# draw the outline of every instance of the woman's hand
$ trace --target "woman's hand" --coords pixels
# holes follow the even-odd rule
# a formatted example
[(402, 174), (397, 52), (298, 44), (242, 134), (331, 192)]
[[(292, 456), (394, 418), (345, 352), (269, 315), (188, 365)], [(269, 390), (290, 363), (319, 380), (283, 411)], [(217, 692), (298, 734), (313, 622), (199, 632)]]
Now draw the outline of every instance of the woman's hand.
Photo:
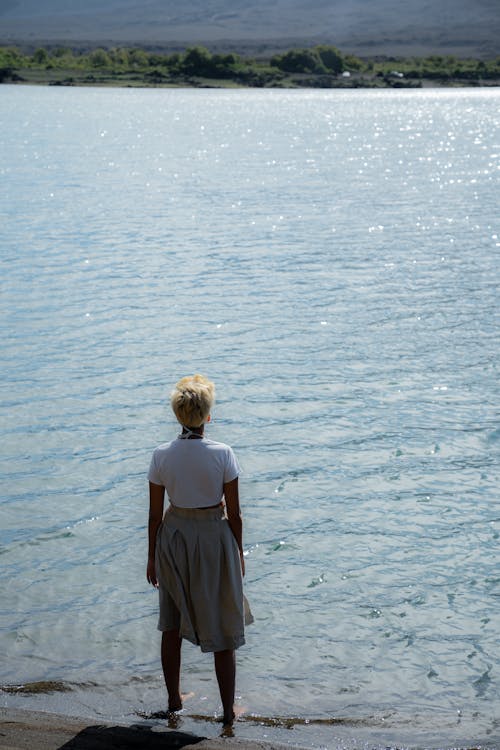
[(158, 583), (156, 575), (155, 563), (155, 559), (148, 559), (147, 568), (147, 581), (155, 587), (158, 588)]

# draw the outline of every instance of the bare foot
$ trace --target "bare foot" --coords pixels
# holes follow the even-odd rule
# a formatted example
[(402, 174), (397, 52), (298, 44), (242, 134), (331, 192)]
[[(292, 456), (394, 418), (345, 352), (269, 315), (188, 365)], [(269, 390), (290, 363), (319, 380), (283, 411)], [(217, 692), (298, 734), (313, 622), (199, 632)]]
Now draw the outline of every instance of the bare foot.
[(233, 710), (231, 715), (229, 717), (223, 716), (222, 721), (224, 727), (232, 727), (235, 721), (239, 721), (237, 720), (246, 713), (247, 709), (242, 706), (233, 706)]
[(193, 691), (188, 693), (183, 693), (176, 696), (172, 699), (169, 699), (168, 706), (168, 712), (177, 712), (183, 710), (183, 702), (188, 699), (194, 696)]
[(167, 714), (167, 724), (168, 728), (174, 730), (178, 730), (182, 724), (182, 718), (178, 712), (171, 712), (170, 710)]
[(224, 724), (220, 736), (223, 738), (232, 738), (235, 736), (234, 729), (232, 724)]

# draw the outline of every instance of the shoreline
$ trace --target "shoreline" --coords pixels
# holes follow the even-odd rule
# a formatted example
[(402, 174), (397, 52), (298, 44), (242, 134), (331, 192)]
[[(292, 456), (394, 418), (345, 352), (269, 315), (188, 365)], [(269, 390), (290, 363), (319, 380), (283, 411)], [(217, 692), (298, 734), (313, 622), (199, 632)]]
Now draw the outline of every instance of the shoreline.
[(442, 716), (442, 720), (429, 722), (424, 715), (400, 716), (381, 711), (379, 715), (323, 717), (263, 716), (242, 711), (229, 731), (223, 729), (220, 719), (210, 712), (199, 714), (197, 708), (171, 716), (162, 711), (153, 713), (135, 710), (123, 703), (122, 711), (104, 701), (98, 710), (88, 702), (58, 700), (59, 687), (53, 695), (56, 700), (50, 700), (51, 692), (43, 691), (23, 706), (22, 694), (15, 696), (1, 689), (2, 704), (0, 708), (0, 749), (9, 750), (104, 750), (108, 748), (151, 750), (171, 750), (183, 747), (196, 747), (200, 750), (282, 750), (293, 748), (297, 750), (357, 750), (361, 747), (371, 750), (384, 750), (388, 747), (403, 747), (409, 750), (457, 750), (500, 750), (500, 737), (484, 727), (476, 733), (469, 721), (462, 725), (461, 717)]
[(0, 712), (0, 747), (9, 750), (61, 750), (65, 748), (73, 750), (102, 750), (113, 747), (123, 750), (170, 750), (195, 747), (200, 750), (281, 750), (288, 746), (272, 742), (247, 740), (228, 736), (208, 740), (204, 735), (190, 733), (171, 728), (158, 726), (158, 722), (138, 721), (133, 724), (126, 723), (122, 724), (90, 721), (81, 718), (64, 716), (57, 714), (1, 707)]
[(120, 78), (111, 76), (96, 77), (65, 75), (40, 75), (40, 71), (30, 71), (31, 75), (16, 75), (11, 78), (0, 80), (0, 85), (36, 86), (78, 88), (125, 89), (187, 89), (251, 90), (268, 89), (280, 91), (293, 90), (340, 90), (344, 91), (355, 90), (410, 90), (445, 89), (452, 90), (469, 88), (479, 90), (500, 88), (500, 80), (479, 81), (474, 79), (454, 80), (445, 81), (437, 79), (423, 78), (416, 80), (393, 78), (377, 78), (360, 75), (349, 79), (317, 77), (309, 75), (290, 77), (278, 85), (274, 83), (259, 85), (250, 85), (230, 79), (213, 79), (197, 77), (182, 78), (167, 81), (147, 80), (141, 77)]
[(250, 91), (262, 90), (289, 91), (382, 91), (394, 90), (399, 91), (452, 90), (460, 90), (469, 89), (478, 91), (496, 89), (500, 88), (500, 81), (490, 84), (476, 84), (472, 83), (448, 84), (437, 83), (436, 81), (422, 81), (421, 85), (362, 85), (350, 86), (341, 84), (327, 87), (317, 85), (291, 86), (264, 86), (258, 87), (235, 84), (195, 83), (183, 82), (168, 84), (124, 83), (110, 81), (91, 83), (86, 82), (46, 81), (6, 81), (0, 84), (21, 87), (30, 87), (99, 89), (176, 90), (188, 89), (195, 90)]

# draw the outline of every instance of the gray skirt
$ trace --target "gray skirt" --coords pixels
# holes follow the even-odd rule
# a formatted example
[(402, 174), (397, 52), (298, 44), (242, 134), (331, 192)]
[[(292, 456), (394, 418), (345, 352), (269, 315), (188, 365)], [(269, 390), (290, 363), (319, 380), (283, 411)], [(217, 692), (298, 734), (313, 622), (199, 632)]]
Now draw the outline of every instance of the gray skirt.
[(160, 612), (158, 626), (159, 631), (179, 630), (180, 636), (201, 647), (203, 652), (214, 652), (238, 648), (244, 644), (244, 610), (241, 566), (238, 547), (222, 507), (206, 509), (188, 509), (171, 506), (166, 511), (157, 535), (156, 548), (156, 572), (159, 584)]

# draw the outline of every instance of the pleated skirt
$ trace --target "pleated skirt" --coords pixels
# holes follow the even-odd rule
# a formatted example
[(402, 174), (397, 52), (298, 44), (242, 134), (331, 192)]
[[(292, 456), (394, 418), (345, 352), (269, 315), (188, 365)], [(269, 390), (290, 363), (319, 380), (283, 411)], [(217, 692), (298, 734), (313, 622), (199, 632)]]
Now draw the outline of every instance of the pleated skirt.
[(238, 547), (222, 507), (206, 509), (187, 509), (170, 506), (166, 512), (157, 534), (156, 551), (156, 570), (159, 586), (160, 610), (158, 625), (159, 631), (179, 630), (180, 636), (199, 646), (206, 653), (238, 648), (244, 644), (244, 610), (241, 566)]

